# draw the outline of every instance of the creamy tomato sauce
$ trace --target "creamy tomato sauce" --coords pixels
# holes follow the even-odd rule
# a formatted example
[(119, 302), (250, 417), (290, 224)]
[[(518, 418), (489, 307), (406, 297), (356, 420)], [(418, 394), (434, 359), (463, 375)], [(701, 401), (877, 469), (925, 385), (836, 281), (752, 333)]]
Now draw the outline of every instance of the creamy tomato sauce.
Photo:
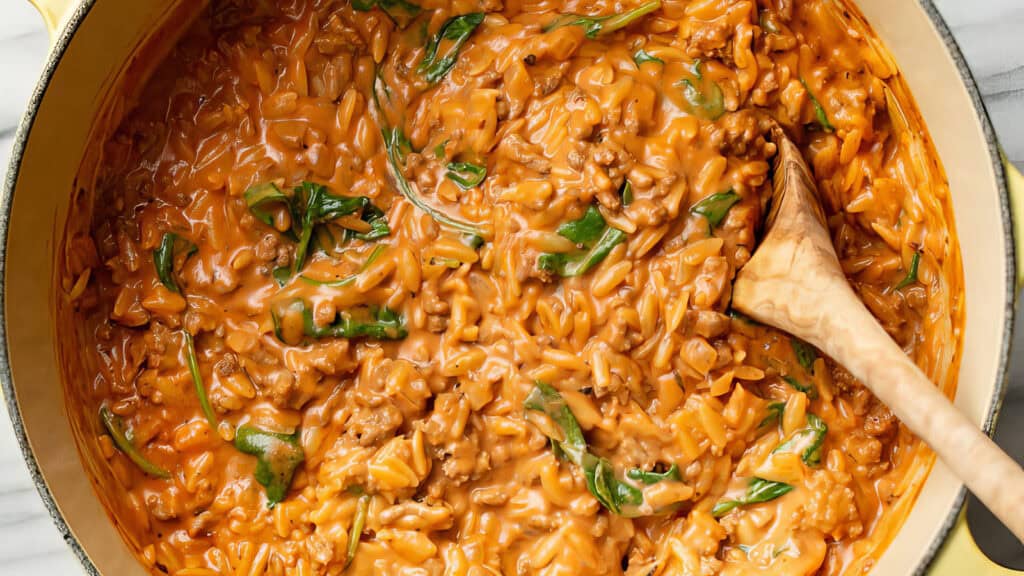
[(76, 198), (64, 245), (58, 302), (71, 412), (89, 474), (131, 548), (152, 572), (180, 576), (358, 574), (842, 574), (868, 569), (908, 511), (933, 458), (860, 383), (814, 348), (730, 311), (731, 282), (758, 244), (769, 197), (775, 145), (766, 137), (776, 121), (797, 142), (813, 170), (843, 268), (859, 295), (908, 354), (948, 393), (954, 388), (963, 307), (960, 263), (945, 180), (923, 124), (892, 60), (851, 6), (828, 0), (665, 0), (639, 4), (596, 1), (214, 0), (169, 53), (114, 132), (96, 145), (97, 170)]

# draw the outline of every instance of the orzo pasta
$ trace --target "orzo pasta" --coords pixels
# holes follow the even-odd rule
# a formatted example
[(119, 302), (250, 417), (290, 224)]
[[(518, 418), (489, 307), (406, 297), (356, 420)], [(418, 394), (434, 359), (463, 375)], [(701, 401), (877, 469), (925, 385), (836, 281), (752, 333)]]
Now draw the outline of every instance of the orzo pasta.
[(838, 0), (565, 0), (214, 0), (170, 52), (98, 153), (97, 175), (77, 194), (63, 252), (59, 311), (68, 388), (83, 455), (98, 491), (133, 549), (153, 572), (176, 575), (499, 574), (842, 574), (870, 568), (911, 504), (933, 458), (860, 383), (810, 346), (730, 311), (731, 281), (756, 248), (770, 191), (771, 127), (777, 121), (798, 143), (813, 169), (843, 267), (862, 299), (900, 344), (947, 393), (954, 387), (962, 311), (960, 264), (944, 176), (914, 105), (892, 60), (852, 7)]

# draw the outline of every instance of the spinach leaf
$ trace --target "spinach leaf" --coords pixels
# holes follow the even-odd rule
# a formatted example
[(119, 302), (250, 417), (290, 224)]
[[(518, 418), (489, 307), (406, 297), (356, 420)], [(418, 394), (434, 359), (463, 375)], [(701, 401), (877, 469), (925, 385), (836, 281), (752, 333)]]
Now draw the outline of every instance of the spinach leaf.
[(903, 279), (896, 285), (895, 289), (899, 290), (905, 287), (915, 283), (918, 281), (918, 274), (921, 252), (915, 252), (912, 257), (910, 269), (904, 279)]
[(781, 421), (785, 410), (785, 402), (771, 402), (766, 408), (769, 414), (759, 423), (758, 428), (763, 427), (775, 422)]
[(402, 316), (398, 312), (386, 307), (362, 305), (338, 312), (333, 322), (325, 326), (319, 326), (314, 322), (312, 308), (301, 299), (295, 299), (284, 307), (280, 312), (272, 308), (271, 312), (276, 334), (279, 340), (286, 343), (280, 328), (281, 317), (285, 314), (296, 313), (301, 314), (303, 319), (303, 334), (314, 339), (331, 338), (390, 340), (399, 340), (406, 337), (407, 333)]
[(790, 342), (799, 364), (808, 372), (813, 373), (813, 367), (815, 362), (818, 357), (818, 351), (812, 346), (800, 339), (795, 337), (791, 337)]
[(588, 245), (601, 237), (604, 232), (606, 227), (606, 223), (600, 212), (595, 206), (591, 205), (587, 209), (581, 218), (561, 224), (557, 229), (557, 233), (576, 244)]
[(486, 166), (465, 162), (450, 162), (447, 166), (446, 178), (454, 182), (463, 190), (468, 190), (481, 184), (486, 177)]
[(477, 250), (483, 246), (486, 241), (482, 236), (474, 234), (471, 234), (463, 236), (463, 241), (466, 245), (471, 247), (472, 249)]
[(170, 472), (146, 459), (134, 445), (132, 441), (130, 432), (125, 429), (123, 419), (110, 411), (104, 404), (100, 409), (100, 417), (103, 424), (117, 448), (121, 451), (137, 466), (146, 474), (155, 478), (166, 479), (172, 478)]
[(788, 452), (796, 447), (806, 444), (800, 458), (809, 466), (815, 466), (821, 463), (821, 451), (828, 429), (827, 424), (817, 415), (807, 413), (807, 426), (797, 431), (787, 440), (774, 449), (771, 453)]
[(187, 331), (182, 331), (184, 339), (187, 362), (197, 397), (199, 401), (201, 409), (211, 429), (216, 431), (218, 426), (218, 421), (209, 400), (199, 368), (192, 334)]
[(735, 500), (724, 500), (717, 503), (712, 509), (712, 514), (715, 518), (719, 518), (727, 514), (737, 507), (773, 500), (793, 490), (794, 486), (785, 483), (767, 480), (755, 477), (750, 482), (746, 493), (742, 498)]
[(349, 275), (342, 279), (326, 281), (314, 279), (302, 274), (299, 279), (308, 284), (317, 286), (340, 287), (347, 286), (353, 284), (359, 276), (359, 272), (363, 271), (378, 258), (385, 248), (383, 245), (377, 245), (362, 265), (357, 273)]
[(479, 228), (469, 223), (450, 217), (429, 205), (411, 186), (402, 172), (402, 165), (406, 155), (411, 149), (411, 144), (400, 128), (382, 129), (384, 143), (390, 168), (400, 194), (416, 207), (425, 212), (439, 223), (468, 234), (483, 235)]
[(288, 266), (277, 266), (272, 269), (271, 275), (277, 283), (280, 288), (286, 285), (291, 277), (291, 268)]
[(812, 385), (803, 384), (795, 378), (787, 375), (788, 376), (783, 376), (783, 380), (792, 388), (807, 395), (808, 399), (816, 399), (818, 396), (818, 390)]
[(450, 139), (446, 139), (437, 145), (432, 149), (436, 159), (440, 160), (444, 160), (446, 157), (446, 147)]
[(234, 445), (240, 452), (258, 457), (254, 478), (265, 488), (268, 502), (268, 508), (272, 508), (284, 499), (290, 486), (295, 470), (305, 459), (304, 452), (299, 442), (299, 432), (289, 435), (269, 432), (246, 425), (237, 428), (234, 441)]
[(671, 467), (663, 472), (646, 471), (636, 468), (628, 470), (626, 475), (629, 479), (641, 482), (646, 485), (655, 484), (662, 481), (681, 481), (681, 476), (676, 464), (672, 464)]
[(564, 277), (581, 276), (599, 263), (610, 253), (613, 248), (626, 239), (626, 234), (620, 230), (608, 226), (596, 207), (590, 206), (580, 219), (564, 223), (557, 230), (558, 234), (588, 249), (571, 253), (543, 253), (537, 258), (538, 269)]
[(170, 292), (181, 293), (174, 276), (175, 256), (179, 247), (185, 251), (185, 259), (198, 251), (198, 247), (194, 244), (172, 232), (167, 232), (163, 235), (159, 247), (153, 251), (153, 260), (159, 280)]
[(700, 215), (705, 217), (711, 230), (718, 227), (724, 219), (732, 207), (741, 200), (740, 196), (731, 189), (725, 192), (715, 193), (708, 196), (691, 207), (690, 212), (696, 215)]
[(561, 15), (543, 27), (543, 32), (549, 32), (556, 29), (568, 26), (578, 26), (584, 29), (586, 37), (593, 39), (601, 35), (608, 34), (623, 28), (644, 16), (657, 10), (661, 7), (661, 0), (654, 0), (643, 4), (636, 8), (625, 13), (602, 16), (588, 16), (572, 14)]
[(364, 232), (358, 232), (355, 230), (345, 228), (345, 240), (356, 239), (364, 241), (373, 241), (387, 236), (391, 233), (385, 212), (371, 203), (367, 203), (361, 214), (360, 219), (368, 224), (370, 229)]
[[(485, 14), (481, 13), (471, 13), (451, 18), (444, 23), (441, 28), (427, 43), (423, 58), (418, 66), (417, 70), (429, 84), (433, 85), (440, 81), (456, 63), (458, 53), (478, 26), (483, 22)], [(438, 51), (442, 40), (450, 40), (451, 44), (443, 55), (439, 56)]]
[(633, 203), (634, 199), (634, 194), (633, 189), (631, 183), (627, 180), (625, 180), (620, 190), (620, 195), (621, 201), (623, 206), (628, 207)]
[(615, 247), (626, 239), (626, 232), (608, 226), (598, 241), (586, 252), (570, 254), (562, 253), (542, 253), (538, 258), (538, 267), (542, 270), (556, 274), (562, 277), (571, 277), (583, 275), (603, 260), (611, 251)]
[(401, 28), (406, 28), (413, 18), (420, 14), (422, 10), (420, 6), (411, 3), (405, 0), (351, 0), (351, 5), (353, 10), (363, 12), (371, 10), (374, 6), (378, 7), (386, 14)]
[(702, 61), (698, 59), (693, 64), (690, 71), (695, 79), (685, 78), (681, 79), (676, 85), (682, 88), (687, 112), (692, 115), (705, 119), (715, 121), (725, 113), (724, 96), (720, 86), (716, 82), (704, 78), (701, 69)]
[(362, 494), (357, 501), (356, 511), (350, 531), (346, 555), (345, 569), (351, 564), (355, 557), (368, 513), (370, 498), (369, 494)]
[(331, 194), (325, 186), (304, 180), (300, 186), (295, 187), (290, 198), (273, 183), (260, 184), (250, 187), (245, 194), (247, 205), (257, 219), (273, 227), (273, 214), (265, 209), (271, 204), (283, 204), (290, 212), (292, 223), (291, 229), (285, 233), (291, 239), (297, 242), (294, 261), (290, 271), (286, 274), (285, 270), (275, 269), (274, 277), (282, 287), (290, 275), (299, 271), (304, 266), (315, 226), (359, 212), (360, 219), (369, 224), (370, 230), (362, 233), (346, 229), (346, 238), (353, 238), (369, 241), (387, 236), (390, 232), (384, 212), (374, 205), (370, 199), (364, 196), (348, 197)]
[[(292, 213), (292, 224), (294, 229), (297, 219), (292, 204), (291, 198), (287, 195), (273, 182), (267, 182), (250, 186), (243, 195), (250, 211), (256, 219), (271, 227), (274, 227), (274, 214), (266, 208), (276, 204), (281, 204)], [(293, 241), (299, 239), (291, 229), (286, 233)]]
[(542, 382), (536, 382), (535, 387), (524, 402), (525, 409), (541, 412), (548, 416), (559, 429), (560, 438), (550, 437), (552, 443), (568, 460), (582, 469), (589, 490), (602, 506), (617, 514), (630, 516), (634, 508), (643, 502), (642, 491), (617, 479), (610, 462), (589, 452), (579, 424), (559, 392), (551, 386)]
[(810, 100), (814, 108), (817, 121), (823, 130), (830, 133), (834, 131), (834, 127), (830, 122), (824, 109), (820, 102), (810, 88), (806, 81), (802, 78), (799, 79), (801, 83), (807, 91)]
[(648, 53), (644, 49), (639, 49), (634, 55), (633, 59), (638, 68), (644, 63), (650, 62), (660, 64), (665, 64), (663, 60)]

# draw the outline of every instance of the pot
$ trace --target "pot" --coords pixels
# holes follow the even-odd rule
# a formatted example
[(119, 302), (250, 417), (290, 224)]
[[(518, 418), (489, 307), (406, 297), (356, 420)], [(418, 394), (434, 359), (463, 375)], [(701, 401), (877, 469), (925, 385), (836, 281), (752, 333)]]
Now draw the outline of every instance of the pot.
[[(90, 159), (88, 144), (105, 122), (118, 117), (124, 103), (111, 97), (122, 93), (122, 79), (140, 77), (154, 54), (139, 54), (139, 46), (164, 46), (203, 4), (197, 0), (35, 0), (54, 38), (50, 57), (18, 132), (0, 206), (0, 235), (3, 239), (0, 339), (0, 378), (16, 434), (36, 486), (53, 519), (88, 574), (129, 576), (146, 574), (95, 494), (76, 446), (76, 433), (68, 421), (59, 359), (54, 301), (63, 295), (55, 264), (79, 168)], [(1009, 357), (1015, 293), (1023, 263), (1013, 261), (1024, 254), (1024, 178), (1003, 161), (977, 87), (945, 23), (929, 0), (858, 0), (858, 6), (897, 60), (926, 120), (949, 180), (959, 238), (970, 240), (962, 245), (967, 312), (956, 405), (982, 429), (991, 433), (1003, 394)], [(922, 480), (918, 501), (874, 567), (874, 574), (990, 575), (1016, 573), (996, 566), (981, 555), (967, 529), (962, 511), (965, 489), (940, 462)], [(1011, 212), (1019, 224), (1015, 250)]]

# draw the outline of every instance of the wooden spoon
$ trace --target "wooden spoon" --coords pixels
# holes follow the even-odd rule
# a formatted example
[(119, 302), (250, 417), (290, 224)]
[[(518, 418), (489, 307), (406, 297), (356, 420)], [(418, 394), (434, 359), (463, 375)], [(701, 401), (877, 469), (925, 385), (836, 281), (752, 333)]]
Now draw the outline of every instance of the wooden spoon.
[(748, 263), (739, 271), (734, 286), (732, 306), (755, 320), (783, 330), (819, 348), (867, 386), (912, 432), (927, 443), (963, 482), (1024, 544), (1024, 471), (955, 407), (887, 334), (851, 288), (843, 272), (830, 239), (814, 182), (799, 151), (777, 125), (772, 136), (777, 148), (772, 206), (767, 219), (765, 237)]

